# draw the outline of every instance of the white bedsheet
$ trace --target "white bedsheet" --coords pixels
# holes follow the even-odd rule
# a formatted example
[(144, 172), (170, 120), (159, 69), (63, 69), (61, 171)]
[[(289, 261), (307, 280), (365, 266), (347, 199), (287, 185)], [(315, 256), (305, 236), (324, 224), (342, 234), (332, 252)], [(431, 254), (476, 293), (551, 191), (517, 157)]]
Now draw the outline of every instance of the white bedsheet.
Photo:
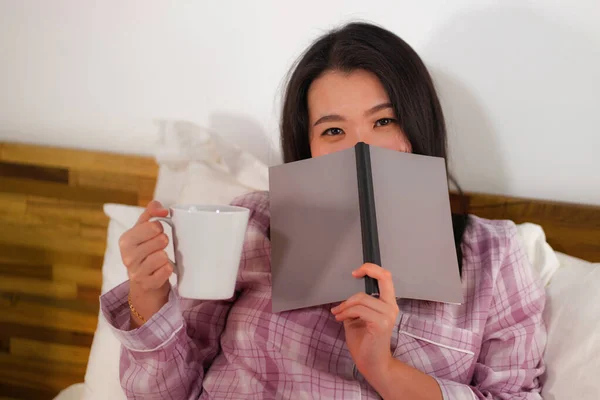
[(85, 383), (78, 383), (74, 384), (63, 390), (53, 399), (55, 400), (78, 400), (82, 399), (85, 388)]

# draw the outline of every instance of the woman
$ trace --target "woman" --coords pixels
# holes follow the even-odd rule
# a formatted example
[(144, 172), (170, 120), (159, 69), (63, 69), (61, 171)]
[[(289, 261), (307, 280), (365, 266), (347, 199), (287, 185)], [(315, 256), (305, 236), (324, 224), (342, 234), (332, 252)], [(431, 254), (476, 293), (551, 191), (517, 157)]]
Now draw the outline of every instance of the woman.
[[(233, 202), (251, 209), (251, 216), (239, 274), (234, 298), (226, 301), (196, 301), (180, 299), (167, 282), (172, 270), (164, 250), (168, 241), (159, 222), (149, 222), (149, 218), (168, 214), (157, 201), (150, 204), (134, 227), (123, 235), (119, 245), (130, 280), (101, 297), (102, 310), (122, 344), (121, 383), (129, 399), (366, 398), (437, 399), (540, 399), (540, 375), (543, 371), (542, 355), (546, 338), (542, 318), (544, 291), (533, 275), (516, 237), (515, 225), (506, 221), (490, 221), (474, 217), (453, 219), (465, 301), (463, 305), (455, 305), (396, 299), (389, 271), (368, 263), (351, 272), (355, 278), (369, 276), (378, 280), (381, 293), (380, 299), (358, 293), (340, 304), (315, 307), (276, 314), (271, 313), (271, 291), (268, 193), (252, 193)], [(287, 86), (281, 124), (282, 145), (285, 163), (318, 156), (352, 147), (359, 141), (404, 152), (446, 157), (446, 131), (442, 110), (431, 79), (420, 57), (402, 40), (390, 32), (370, 24), (350, 24), (318, 39), (299, 60)]]

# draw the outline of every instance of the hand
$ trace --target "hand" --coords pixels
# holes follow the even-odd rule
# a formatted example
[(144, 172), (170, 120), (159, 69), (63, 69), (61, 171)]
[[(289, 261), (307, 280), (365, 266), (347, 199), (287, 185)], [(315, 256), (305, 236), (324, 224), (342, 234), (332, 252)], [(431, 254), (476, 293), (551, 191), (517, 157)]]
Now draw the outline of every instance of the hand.
[[(170, 288), (169, 277), (174, 270), (164, 249), (168, 244), (168, 239), (160, 222), (156, 221), (148, 221), (153, 217), (167, 217), (168, 211), (158, 201), (151, 201), (143, 212), (135, 225), (121, 236), (119, 244), (122, 260), (127, 269), (130, 282), (130, 294), (132, 303), (137, 311), (147, 320), (167, 302)], [(132, 321), (137, 327), (142, 321), (132, 314)]]
[(393, 360), (390, 347), (392, 332), (399, 310), (396, 299), (392, 278), (390, 272), (374, 264), (366, 263), (352, 273), (355, 278), (361, 278), (365, 276), (370, 276), (378, 281), (380, 292), (380, 298), (373, 297), (363, 292), (356, 294), (331, 310), (337, 321), (342, 321), (345, 329), (346, 343), (357, 368), (368, 381), (373, 377), (383, 374), (388, 366)]

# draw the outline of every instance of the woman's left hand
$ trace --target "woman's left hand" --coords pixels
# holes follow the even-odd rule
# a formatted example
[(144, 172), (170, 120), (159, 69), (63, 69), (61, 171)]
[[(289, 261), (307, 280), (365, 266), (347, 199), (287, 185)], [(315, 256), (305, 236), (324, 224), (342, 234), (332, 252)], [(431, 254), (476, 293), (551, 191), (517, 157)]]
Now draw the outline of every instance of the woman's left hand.
[(361, 278), (365, 276), (377, 279), (380, 292), (380, 298), (373, 297), (363, 292), (354, 295), (331, 310), (337, 321), (342, 321), (345, 329), (346, 343), (357, 368), (366, 379), (385, 373), (388, 366), (393, 359), (391, 352), (391, 336), (399, 310), (396, 299), (391, 273), (387, 270), (374, 264), (366, 263), (352, 273), (355, 278)]

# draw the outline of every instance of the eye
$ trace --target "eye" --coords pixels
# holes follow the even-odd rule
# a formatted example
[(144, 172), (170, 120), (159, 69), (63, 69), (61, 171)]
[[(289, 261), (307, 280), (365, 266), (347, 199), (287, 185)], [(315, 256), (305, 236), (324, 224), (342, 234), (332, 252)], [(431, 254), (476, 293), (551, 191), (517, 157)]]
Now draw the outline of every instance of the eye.
[(388, 125), (394, 122), (395, 122), (395, 120), (391, 118), (384, 118), (377, 120), (375, 124), (376, 127), (379, 127)]
[(322, 133), (322, 136), (336, 136), (340, 135), (344, 133), (342, 129), (338, 128), (329, 128)]

